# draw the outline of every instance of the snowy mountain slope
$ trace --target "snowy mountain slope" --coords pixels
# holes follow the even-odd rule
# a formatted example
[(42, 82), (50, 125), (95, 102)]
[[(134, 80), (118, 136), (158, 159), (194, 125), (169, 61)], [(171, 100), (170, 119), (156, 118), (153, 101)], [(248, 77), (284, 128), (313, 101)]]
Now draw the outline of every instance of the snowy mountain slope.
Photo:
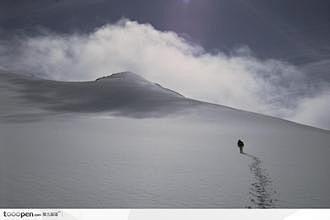
[[(330, 183), (330, 132), (279, 119), (188, 99), (175, 92), (150, 82), (132, 73), (124, 72), (89, 82), (57, 82), (8, 73), (0, 73), (0, 164), (0, 207), (7, 207), (160, 207), (196, 207), (211, 208), (234, 207), (330, 207), (330, 195), (327, 190)], [(236, 144), (239, 137), (245, 141), (245, 154), (240, 154)]]
[[(94, 81), (80, 82), (62, 82), (42, 79), (31, 75), (26, 75), (10, 73), (2, 71), (0, 74), (0, 86), (4, 89), (2, 99), (5, 99), (6, 108), (12, 107), (10, 111), (0, 110), (2, 116), (18, 120), (20, 115), (15, 115), (16, 111), (23, 111), (22, 115), (28, 117), (28, 110), (39, 113), (41, 110), (44, 114), (65, 113), (108, 113), (112, 115), (120, 115), (138, 118), (160, 116), (164, 116), (181, 112), (185, 113), (189, 112), (196, 116), (200, 116), (213, 120), (217, 118), (228, 120), (234, 118), (249, 122), (261, 117), (264, 122), (280, 123), (289, 124), (292, 126), (301, 126), (307, 129), (307, 126), (302, 125), (276, 118), (253, 113), (214, 104), (207, 103), (187, 98), (176, 92), (163, 87), (159, 84), (150, 82), (138, 75), (130, 72), (122, 72), (99, 78)], [(36, 114), (32, 114), (31, 117), (36, 116)], [(202, 114), (198, 114), (201, 110)]]
[(184, 97), (176, 93), (149, 82), (135, 74), (126, 72), (101, 78), (91, 82), (59, 82), (34, 78), (30, 78), (15, 76), (14, 78), (9, 74), (0, 76), (4, 80), (13, 84), (16, 88), (15, 92), (19, 92), (22, 99), (27, 100), (44, 109), (60, 112), (99, 112), (110, 111), (114, 112), (118, 111), (123, 114), (135, 117), (143, 117), (143, 114), (152, 112), (160, 114), (172, 111), (176, 108), (175, 102), (180, 102)]

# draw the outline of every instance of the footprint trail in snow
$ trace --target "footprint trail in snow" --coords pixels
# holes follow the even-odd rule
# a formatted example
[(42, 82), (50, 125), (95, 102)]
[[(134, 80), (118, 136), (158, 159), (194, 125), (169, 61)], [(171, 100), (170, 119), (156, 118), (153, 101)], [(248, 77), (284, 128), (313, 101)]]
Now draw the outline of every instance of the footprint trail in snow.
[(250, 187), (249, 196), (249, 201), (253, 204), (248, 206), (248, 208), (274, 208), (275, 206), (276, 199), (272, 197), (274, 197), (276, 193), (276, 192), (272, 187), (272, 182), (269, 176), (266, 171), (266, 169), (262, 168), (262, 162), (258, 157), (246, 153), (242, 153), (246, 156), (252, 159), (252, 161), (250, 165), (249, 164), (250, 171), (253, 176), (253, 181)]

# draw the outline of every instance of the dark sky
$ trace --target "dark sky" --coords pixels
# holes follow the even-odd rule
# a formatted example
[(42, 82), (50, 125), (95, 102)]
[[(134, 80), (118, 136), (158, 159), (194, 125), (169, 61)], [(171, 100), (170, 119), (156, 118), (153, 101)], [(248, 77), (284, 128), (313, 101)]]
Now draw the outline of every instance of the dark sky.
[(229, 52), (236, 48), (246, 45), (252, 49), (256, 56), (264, 58), (275, 58), (289, 61), (295, 64), (303, 64), (330, 58), (330, 0), (324, 0), (184, 0), (50, 0), (35, 0), (31, 1), (23, 0), (1, 0), (0, 5), (0, 28), (2, 37), (11, 36), (13, 32), (23, 34), (35, 34), (40, 27), (61, 33), (82, 32), (90, 32), (100, 26), (111, 22), (115, 22), (124, 17), (143, 23), (151, 23), (156, 29), (174, 31), (201, 45), (209, 51), (215, 51), (219, 50)]

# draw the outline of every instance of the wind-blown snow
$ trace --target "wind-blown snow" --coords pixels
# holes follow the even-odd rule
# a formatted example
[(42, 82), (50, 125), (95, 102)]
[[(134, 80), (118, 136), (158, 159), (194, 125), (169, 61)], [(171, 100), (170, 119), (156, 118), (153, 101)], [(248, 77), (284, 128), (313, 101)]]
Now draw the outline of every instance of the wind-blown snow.
[[(131, 73), (123, 73), (88, 82), (60, 82), (3, 73), (0, 77), (0, 178), (0, 207), (103, 207), (112, 208), (155, 207), (187, 208), (260, 207), (330, 207), (330, 197), (328, 193), (330, 182), (330, 163), (328, 157), (330, 153), (330, 135), (328, 131), (305, 126), (279, 119), (188, 99), (172, 91), (150, 82)], [(240, 154), (236, 143), (240, 137), (245, 143), (244, 154)]]

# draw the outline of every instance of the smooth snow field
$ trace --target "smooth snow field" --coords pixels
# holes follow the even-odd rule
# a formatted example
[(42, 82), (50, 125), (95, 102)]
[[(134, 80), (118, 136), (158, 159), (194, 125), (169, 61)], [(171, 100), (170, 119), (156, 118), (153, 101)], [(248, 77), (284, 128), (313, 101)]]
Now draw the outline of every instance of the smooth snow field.
[[(188, 99), (172, 91), (147, 81), (131, 73), (120, 73), (92, 82), (56, 82), (8, 73), (0, 73), (0, 207), (30, 207), (132, 208), (285, 208), (330, 207), (330, 132), (270, 117)], [(237, 145), (238, 138), (245, 142), (244, 154), (240, 154)]]

